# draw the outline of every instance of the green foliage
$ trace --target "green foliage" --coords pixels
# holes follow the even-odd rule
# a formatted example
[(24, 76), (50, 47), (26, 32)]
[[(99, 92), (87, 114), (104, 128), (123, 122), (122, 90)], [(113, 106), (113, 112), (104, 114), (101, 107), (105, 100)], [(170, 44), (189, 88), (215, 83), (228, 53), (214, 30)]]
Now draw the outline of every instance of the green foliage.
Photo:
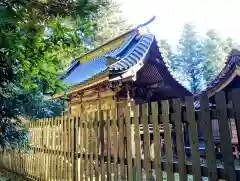
[(171, 47), (172, 46), (168, 44), (167, 40), (160, 40), (158, 45), (160, 49), (160, 51), (163, 57), (167, 67), (172, 71), (175, 68), (173, 63), (172, 60), (173, 53)]
[(4, 119), (2, 120), (1, 121), (1, 127), (0, 144), (2, 149), (6, 150), (15, 149), (28, 150), (29, 148), (29, 143), (27, 135), (28, 135), (28, 131), (19, 120), (11, 119)]
[(62, 1), (58, 0), (47, 1), (39, 0), (21, 0), (17, 1), (7, 0), (0, 1), (0, 72), (1, 70), (0, 84), (0, 146), (7, 148), (20, 148), (26, 146), (27, 142), (26, 136), (26, 132), (19, 118), (36, 119), (48, 116), (58, 115), (65, 108), (63, 100), (52, 100), (48, 98), (57, 93), (63, 92), (64, 86), (58, 77), (63, 74), (63, 70), (69, 65), (69, 58), (87, 51), (89, 48), (86, 42), (93, 33), (93, 26), (96, 26), (90, 20), (90, 15), (97, 11), (98, 7), (105, 4), (99, 1), (71, 0)]
[(2, 177), (0, 177), (0, 181), (10, 181), (10, 178)]
[(201, 88), (201, 84), (198, 82), (201, 82), (202, 76), (202, 59), (203, 61), (202, 46), (203, 46), (201, 41), (195, 30), (195, 26), (191, 24), (186, 24), (183, 29), (182, 37), (179, 40), (177, 53), (174, 57), (173, 60), (176, 66), (176, 70), (180, 72), (186, 80), (188, 82), (190, 90), (194, 93), (198, 92)]
[(226, 58), (229, 53), (234, 46), (233, 40), (229, 38), (225, 40), (220, 37), (215, 30), (210, 30), (206, 33), (206, 37), (204, 40), (204, 50), (203, 48), (204, 56), (204, 60), (203, 67), (204, 65), (203, 74), (204, 79), (206, 82), (206, 84), (210, 83), (222, 69), (224, 67), (226, 60)]
[(210, 82), (215, 78), (217, 74), (221, 71), (225, 64), (227, 55), (235, 45), (232, 39), (223, 39), (217, 34), (215, 30), (209, 30), (204, 37), (197, 34), (195, 26), (191, 24), (185, 24), (183, 28), (183, 32), (178, 44), (176, 52), (173, 52), (169, 44), (164, 40), (160, 40), (160, 49), (162, 53), (167, 66), (168, 66), (173, 75), (177, 80), (181, 82), (187, 87), (194, 93), (198, 93), (200, 91)]
[(94, 38), (93, 44), (96, 48), (97, 47), (115, 38), (120, 35), (129, 31), (132, 26), (133, 25), (128, 24), (124, 18), (122, 17), (122, 13), (120, 10), (120, 4), (117, 4), (113, 2), (105, 6), (101, 6), (96, 14), (93, 14), (93, 19), (96, 23), (96, 34)]

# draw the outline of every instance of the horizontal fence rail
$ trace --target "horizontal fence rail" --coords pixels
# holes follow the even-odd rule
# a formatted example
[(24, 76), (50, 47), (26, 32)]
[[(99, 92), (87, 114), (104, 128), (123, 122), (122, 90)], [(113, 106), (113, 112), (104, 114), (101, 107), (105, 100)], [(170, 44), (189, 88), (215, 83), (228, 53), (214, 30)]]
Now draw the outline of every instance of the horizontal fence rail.
[[(200, 107), (196, 109), (194, 106), (194, 101), (193, 97), (186, 97), (182, 100), (178, 99), (154, 102), (138, 105), (131, 104), (124, 107), (123, 114), (117, 115), (116, 109), (102, 110), (100, 104), (98, 110), (90, 113), (84, 112), (77, 115), (64, 115), (57, 117), (28, 122), (26, 126), (29, 128), (29, 139), (31, 147), (29, 150), (14, 150), (10, 152), (2, 152), (0, 156), (1, 165), (6, 169), (11, 170), (24, 176), (34, 180), (47, 181), (101, 181), (105, 180), (110, 181), (129, 180), (127, 181), (152, 180), (169, 180), (167, 181), (179, 180), (183, 181), (190, 180), (200, 180), (204, 179), (214, 181), (221, 179), (232, 181), (240, 180), (240, 175), (239, 148), (238, 141), (240, 137), (240, 90), (234, 90), (230, 100), (228, 100), (223, 92), (216, 93), (213, 106), (209, 107), (209, 100), (206, 94), (199, 97)], [(233, 148), (237, 149), (233, 153)]]

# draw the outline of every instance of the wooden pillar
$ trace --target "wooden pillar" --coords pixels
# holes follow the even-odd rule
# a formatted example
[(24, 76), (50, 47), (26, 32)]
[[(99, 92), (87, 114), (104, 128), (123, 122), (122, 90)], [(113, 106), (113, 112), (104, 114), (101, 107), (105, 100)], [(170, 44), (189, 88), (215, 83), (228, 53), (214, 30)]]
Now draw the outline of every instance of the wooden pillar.
[(69, 98), (68, 103), (68, 114), (71, 114), (71, 99), (69, 95), (68, 100)]

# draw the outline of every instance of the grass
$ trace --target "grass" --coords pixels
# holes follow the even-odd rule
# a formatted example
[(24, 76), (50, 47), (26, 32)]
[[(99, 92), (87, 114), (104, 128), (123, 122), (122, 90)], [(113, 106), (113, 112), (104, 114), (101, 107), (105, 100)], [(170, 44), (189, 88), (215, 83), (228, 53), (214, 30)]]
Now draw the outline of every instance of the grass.
[(10, 181), (10, 178), (2, 177), (0, 177), (0, 181)]
[(20, 179), (19, 176), (15, 175), (10, 173), (5, 170), (0, 170), (0, 181), (22, 181), (21, 177)]

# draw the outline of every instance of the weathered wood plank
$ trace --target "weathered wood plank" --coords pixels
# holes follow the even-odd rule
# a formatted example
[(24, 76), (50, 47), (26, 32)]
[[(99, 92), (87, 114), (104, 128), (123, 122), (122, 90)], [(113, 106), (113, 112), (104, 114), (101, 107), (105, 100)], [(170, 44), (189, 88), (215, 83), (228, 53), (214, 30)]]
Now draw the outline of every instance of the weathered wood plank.
[[(232, 93), (233, 98), (232, 99), (233, 103), (233, 107), (235, 118), (235, 122), (237, 131), (238, 141), (240, 143), (240, 88), (236, 88), (238, 89), (234, 89)], [(240, 148), (240, 144), (239, 145)]]
[[(16, 151), (15, 156), (16, 154), (16, 166), (17, 164), (16, 172), (20, 173), (18, 172), (20, 172), (19, 163), (19, 152)], [(33, 168), (34, 168), (34, 167), (33, 166)]]
[[(33, 142), (34, 146), (38, 146), (36, 144), (36, 121), (34, 121), (33, 124)], [(35, 170), (36, 166), (36, 152), (34, 149), (33, 162), (33, 175), (36, 176), (36, 168)], [(17, 156), (17, 167), (19, 167), (19, 154), (17, 154), (18, 158)], [(17, 168), (17, 172), (21, 171), (19, 170), (21, 169)]]
[[(117, 122), (116, 119), (117, 112), (116, 108), (112, 108), (114, 109), (111, 109), (110, 116), (112, 124), (111, 126), (111, 130), (113, 137), (112, 135), (111, 141), (111, 145), (112, 145), (111, 149), (114, 149), (110, 151), (113, 153), (114, 160), (113, 161), (113, 171), (112, 169), (114, 176), (114, 181), (118, 181), (118, 152), (115, 150), (118, 150), (118, 140), (117, 136), (118, 128), (116, 122)], [(117, 101), (115, 101), (115, 105), (117, 108)]]
[(149, 132), (148, 125), (149, 119), (148, 104), (143, 104), (142, 107), (142, 114), (141, 118), (142, 120), (141, 122), (143, 123), (144, 139), (144, 167), (146, 175), (146, 180), (150, 180), (151, 178), (151, 173), (150, 156), (150, 145)]
[(187, 174), (185, 160), (184, 140), (183, 131), (183, 127), (181, 115), (181, 108), (180, 99), (176, 99), (174, 100), (173, 101), (174, 117), (174, 123), (176, 135), (177, 154), (178, 156), (179, 165), (179, 169), (180, 181), (187, 181)]
[[(37, 155), (37, 149), (34, 150), (33, 161), (34, 165), (33, 166), (33, 174), (32, 172), (33, 176), (37, 177), (36, 169), (37, 163), (37, 158), (36, 153)], [(33, 124), (33, 136), (34, 134), (33, 139), (34, 137), (33, 142), (35, 147), (37, 147), (37, 140), (36, 142), (37, 138), (36, 125), (36, 121), (34, 121)], [(18, 155), (19, 157), (19, 154)], [(18, 166), (19, 168), (19, 165)]]
[(166, 165), (167, 179), (168, 181), (172, 181), (174, 180), (173, 167), (173, 157), (172, 146), (172, 142), (171, 133), (169, 125), (169, 105), (168, 101), (164, 101), (166, 100), (162, 101), (161, 100), (162, 113), (161, 118), (163, 123), (164, 129), (164, 138), (166, 154)]
[[(27, 158), (27, 163), (26, 161), (27, 167), (27, 175), (25, 176), (30, 177), (30, 156), (28, 153)], [(11, 162), (12, 166), (11, 164), (11, 169), (14, 170), (13, 155), (13, 151), (11, 151)], [(27, 128), (29, 132), (29, 134), (31, 134), (30, 131), (30, 122), (27, 122)], [(30, 144), (30, 141), (29, 142)]]
[[(53, 129), (54, 125), (54, 119), (52, 116), (50, 119), (50, 126), (51, 124), (50, 129), (51, 133), (50, 131), (51, 138), (50, 143), (51, 147), (50, 147), (53, 151), (54, 144), (54, 140), (53, 142), (54, 138), (54, 133)], [(54, 174), (54, 170), (55, 172), (54, 168), (53, 164), (54, 166), (54, 161), (53, 154), (49, 155), (50, 157), (51, 162), (50, 164), (51, 168), (50, 173), (50, 179), (53, 180)]]
[[(48, 149), (49, 149), (53, 149), (51, 147), (51, 126), (52, 122), (51, 124), (51, 118), (48, 118)], [(47, 157), (47, 161), (49, 162), (47, 162), (49, 170), (48, 168), (48, 171), (47, 176), (48, 174), (48, 179), (51, 179), (51, 158), (50, 151), (48, 150)]]
[[(63, 135), (64, 133), (64, 129), (63, 124), (64, 120), (63, 113), (60, 118), (60, 126), (59, 130), (60, 128), (59, 134), (60, 132), (60, 146), (59, 150), (62, 151), (64, 150), (64, 139)], [(64, 170), (63, 165), (63, 160), (64, 154), (63, 156), (62, 152), (59, 153), (60, 158), (59, 158), (60, 160), (59, 165), (60, 169), (59, 167), (60, 170), (59, 175), (60, 180), (63, 180), (63, 168)]]
[(196, 122), (194, 109), (193, 98), (193, 97), (188, 96), (190, 97), (185, 97), (186, 107), (186, 116), (188, 124), (189, 132), (189, 136), (191, 153), (191, 157), (193, 168), (193, 176), (194, 180), (201, 180), (200, 160), (199, 145), (197, 131), (197, 126)]
[[(33, 127), (32, 121), (29, 121), (29, 130), (30, 138), (29, 143), (32, 147), (33, 132), (32, 134), (32, 125)], [(28, 169), (29, 171), (28, 175), (31, 179), (32, 167), (33, 163), (32, 162), (32, 155), (29, 155), (29, 160)], [(16, 171), (16, 159), (15, 152), (13, 149), (12, 153), (13, 157), (12, 159), (14, 163), (13, 164), (13, 171), (17, 172)]]
[(41, 138), (41, 149), (40, 147), (41, 157), (40, 155), (41, 159), (40, 158), (41, 163), (40, 166), (41, 166), (40, 170), (41, 174), (41, 180), (44, 180), (44, 176), (45, 170), (43, 169), (45, 169), (44, 154), (44, 131), (43, 133), (44, 129), (44, 124), (43, 120), (40, 120), (40, 128), (41, 134), (40, 132)]
[(72, 137), (73, 139), (72, 132), (72, 125), (73, 117), (70, 115), (68, 115), (68, 179), (71, 180), (72, 180), (72, 165), (71, 167), (72, 163), (72, 152), (73, 154), (72, 145)]
[(75, 160), (75, 149), (74, 145), (76, 140), (75, 139), (75, 134), (74, 136), (75, 128), (75, 122), (76, 116), (72, 116), (71, 121), (71, 126), (70, 124), (71, 130), (71, 135), (70, 133), (71, 137), (71, 180), (76, 180), (75, 175), (75, 167), (76, 169)]
[(237, 181), (236, 176), (234, 164), (234, 158), (232, 153), (232, 149), (231, 138), (229, 127), (229, 122), (227, 114), (227, 108), (225, 96), (225, 93), (221, 91), (221, 92), (216, 93), (215, 99), (216, 103), (216, 108), (218, 112), (219, 127), (220, 135), (220, 140), (223, 156), (224, 164), (224, 168), (226, 173), (226, 177), (228, 181)]
[(201, 124), (203, 129), (204, 143), (205, 141), (206, 156), (208, 168), (208, 177), (210, 181), (216, 181), (217, 179), (216, 159), (216, 155), (214, 146), (214, 142), (213, 137), (211, 120), (209, 108), (209, 102), (207, 94), (203, 94), (200, 98), (201, 117)]
[(123, 115), (118, 115), (120, 116), (118, 120), (119, 120), (119, 124), (118, 122), (119, 128), (119, 147), (118, 145), (119, 150), (120, 166), (120, 180), (125, 180), (125, 166), (124, 161), (125, 155), (125, 151), (124, 136), (124, 122)]
[(94, 172), (92, 171), (94, 171), (93, 164), (93, 150), (94, 144), (93, 146), (94, 141), (93, 138), (94, 140), (93, 135), (93, 114), (91, 111), (89, 118), (89, 139), (90, 141), (89, 146), (90, 162), (90, 168), (89, 166), (90, 170), (90, 181), (93, 181)]
[(89, 131), (88, 127), (89, 129), (88, 114), (85, 121), (84, 129), (85, 127), (84, 131), (85, 129), (85, 138), (84, 136), (85, 142), (85, 179), (86, 181), (89, 177), (89, 157), (88, 159), (89, 151)]
[(53, 179), (54, 181), (56, 178), (56, 153), (55, 155), (56, 149), (55, 151), (56, 147), (56, 133), (55, 128), (56, 122), (56, 118), (53, 118), (52, 121), (53, 121), (52, 132), (52, 137), (53, 135), (52, 140), (52, 148), (53, 152), (52, 156), (52, 160), (53, 166), (52, 164), (52, 169), (53, 175), (52, 173)]
[[(32, 171), (33, 178), (36, 178), (36, 152), (34, 149), (33, 162), (33, 173)], [(34, 138), (33, 142), (34, 146), (38, 146), (36, 144), (36, 122), (33, 122), (33, 132)]]
[(56, 172), (57, 174), (56, 169), (56, 118), (53, 118), (52, 121), (53, 121), (52, 132), (53, 137), (52, 138), (52, 147), (53, 151), (52, 158), (53, 162), (52, 162), (53, 164), (53, 169), (52, 167), (53, 175), (52, 173), (53, 177), (54, 181), (56, 178)]
[(98, 110), (99, 111), (95, 112), (94, 118), (94, 122), (95, 138), (95, 145), (94, 152), (96, 156), (95, 157), (95, 180), (98, 181), (99, 179), (99, 126), (98, 124), (101, 118), (100, 111)]
[(131, 120), (130, 115), (131, 107), (127, 106), (125, 108), (125, 120), (124, 118), (126, 127), (127, 147), (127, 169), (128, 181), (132, 181), (133, 179), (133, 171), (132, 166), (133, 168), (132, 159), (132, 145), (131, 134), (132, 136), (131, 129)]
[(56, 157), (55, 155), (56, 161), (56, 172), (55, 170), (56, 174), (56, 180), (60, 180), (59, 175), (60, 177), (59, 171), (60, 173), (60, 168), (59, 170), (60, 165), (60, 161), (59, 150), (60, 150), (59, 145), (60, 145), (59, 130), (60, 121), (59, 117), (56, 117), (56, 122), (55, 122), (56, 124), (55, 129), (55, 133), (56, 137), (55, 135), (56, 142), (55, 151), (56, 149), (55, 153)]
[(65, 146), (64, 149), (64, 153), (67, 153), (65, 154), (64, 155), (64, 180), (67, 180), (68, 178), (68, 174), (67, 170), (68, 172), (68, 166), (67, 161), (68, 157), (67, 159), (68, 153), (68, 142), (67, 144), (68, 140), (67, 130), (68, 126), (68, 117), (67, 119), (66, 115), (64, 115), (64, 142)]
[[(33, 144), (34, 140), (33, 125), (34, 127), (33, 121), (30, 122), (31, 132), (31, 136), (30, 145), (33, 146), (35, 146)], [(14, 156), (15, 154), (14, 159), (14, 163), (15, 167), (14, 171), (17, 172), (17, 160), (15, 159), (17, 159), (16, 155), (16, 151), (14, 151)], [(31, 172), (30, 170), (31, 176), (32, 179), (33, 167), (34, 169), (33, 164), (33, 155), (31, 155), (31, 163), (30, 168)]]
[[(38, 149), (36, 151), (35, 157), (36, 159), (36, 161), (35, 174), (38, 179), (39, 179), (39, 168), (38, 170), (39, 166), (39, 162)], [(39, 121), (36, 121), (35, 128), (36, 137), (35, 138), (37, 148), (38, 148), (39, 148), (39, 134), (38, 127)], [(19, 168), (20, 166), (19, 171), (20, 174), (21, 172), (22, 167), (21, 164), (21, 156), (19, 152)]]
[[(45, 156), (45, 162), (46, 168), (45, 166), (46, 170), (45, 175), (45, 179), (46, 181), (49, 177), (49, 159), (48, 155), (49, 143), (49, 138), (50, 140), (49, 135), (49, 118), (46, 118), (45, 121), (45, 150), (44, 148)], [(32, 162), (32, 159), (31, 160)]]
[(80, 118), (80, 181), (84, 180), (83, 179), (84, 169), (84, 163), (83, 158), (84, 150), (83, 152), (84, 146), (84, 132), (83, 134), (84, 130), (84, 115), (83, 112)]
[(55, 137), (54, 132), (54, 124), (55, 118), (52, 117), (51, 120), (51, 148), (52, 154), (50, 155), (51, 159), (51, 177), (52, 181), (54, 179), (55, 171), (54, 166), (55, 162), (54, 153), (54, 139), (55, 139), (54, 135)]
[(135, 135), (134, 133), (135, 143), (135, 156), (136, 154), (135, 158), (136, 174), (136, 180), (142, 180), (142, 176), (141, 161), (141, 154), (140, 150), (141, 152), (140, 145), (140, 137), (139, 120), (139, 106), (137, 105), (133, 105), (133, 114), (134, 118), (133, 116), (134, 128), (135, 128), (134, 131)]
[(43, 180), (44, 180), (44, 175), (45, 169), (44, 171), (45, 165), (44, 160), (43, 145), (43, 120), (40, 120), (40, 149), (41, 147), (40, 154), (41, 154), (40, 157), (40, 163), (41, 161), (40, 166), (40, 179)]
[(107, 111), (107, 118), (106, 122), (107, 126), (106, 124), (107, 130), (107, 180), (110, 181), (111, 181), (111, 140), (110, 136), (111, 138), (110, 131), (110, 120), (111, 122), (110, 115), (110, 111), (111, 110)]
[(43, 133), (44, 129), (43, 119), (41, 119), (40, 126), (41, 134), (40, 132), (41, 138), (41, 151), (40, 149), (41, 153), (41, 159), (40, 157), (41, 162), (41, 166), (40, 164), (41, 168), (41, 180), (44, 180), (45, 167), (44, 156), (44, 131)]
[[(51, 151), (52, 149), (52, 118), (49, 118), (48, 123), (49, 121), (49, 147)], [(52, 158), (51, 154), (48, 154), (48, 159), (49, 163), (48, 161), (49, 167), (49, 179), (52, 179)]]
[(105, 123), (105, 121), (103, 117), (104, 112), (102, 111), (104, 110), (101, 110), (102, 118), (100, 121), (100, 147), (101, 145), (100, 149), (101, 147), (100, 158), (100, 167), (101, 177), (101, 181), (105, 181), (105, 167), (104, 154), (105, 148), (104, 141), (105, 137), (104, 139)]
[(151, 103), (152, 113), (153, 131), (154, 150), (154, 167), (156, 175), (156, 180), (161, 181), (163, 179), (161, 163), (161, 144), (160, 146), (161, 140), (159, 130), (159, 119), (158, 108), (158, 104), (157, 102), (153, 102)]
[(46, 153), (46, 169), (47, 167), (46, 172), (46, 180), (49, 180), (50, 178), (50, 172), (49, 174), (50, 170), (50, 166), (49, 155), (49, 150), (50, 134), (50, 120), (51, 119), (47, 118), (46, 123), (46, 146), (47, 150)]
[(79, 143), (80, 139), (79, 134), (80, 133), (79, 129), (80, 123), (79, 125), (80, 121), (80, 109), (78, 109), (76, 120), (75, 126), (75, 130), (76, 142), (74, 143), (76, 148), (74, 149), (76, 149), (75, 152), (75, 163), (76, 161), (75, 167), (76, 165), (75, 172), (75, 179), (78, 181), (79, 179), (79, 161), (78, 157), (79, 149)]

